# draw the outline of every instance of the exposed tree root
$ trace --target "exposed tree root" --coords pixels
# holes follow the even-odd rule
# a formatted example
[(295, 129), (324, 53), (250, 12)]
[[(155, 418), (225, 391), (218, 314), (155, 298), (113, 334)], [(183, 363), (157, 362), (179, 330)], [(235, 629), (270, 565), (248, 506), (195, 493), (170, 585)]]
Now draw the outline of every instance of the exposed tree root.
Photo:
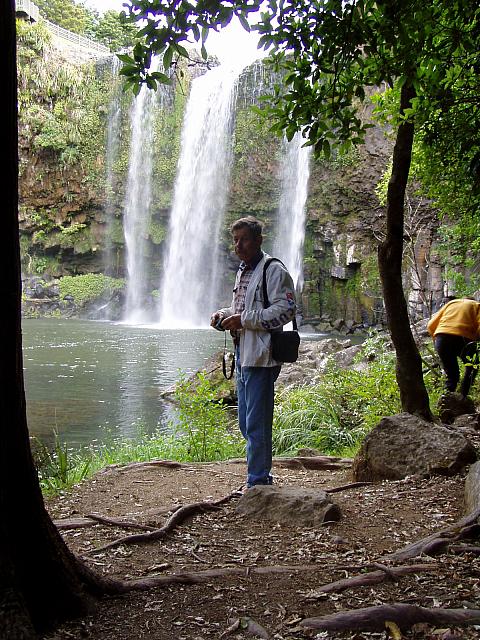
[(480, 623), (480, 609), (451, 609), (427, 608), (408, 604), (396, 603), (389, 605), (383, 605), (348, 611), (343, 611), (322, 617), (305, 619), (299, 623), (303, 627), (331, 631), (357, 630), (364, 631), (383, 631), (387, 621), (396, 623), (400, 629), (405, 630), (419, 623), (426, 623), (434, 625), (467, 625)]
[(445, 552), (448, 548), (450, 544), (466, 538), (478, 536), (480, 532), (480, 526), (477, 522), (480, 516), (480, 506), (470, 514), (448, 527), (436, 533), (430, 535), (399, 550), (385, 556), (382, 558), (391, 561), (402, 561), (423, 555), (433, 555)]
[(325, 492), (329, 494), (333, 493), (342, 492), (342, 491), (361, 487), (370, 485), (373, 483), (369, 482), (354, 482), (348, 484), (342, 485), (338, 487), (328, 488), (330, 489), (325, 489)]
[(102, 471), (107, 472), (113, 470), (117, 470), (121, 472), (127, 472), (147, 467), (159, 467), (172, 469), (187, 468), (191, 465), (181, 463), (176, 461), (166, 460), (154, 460), (139, 462), (134, 462), (126, 464), (119, 464), (111, 465)]
[(174, 528), (180, 525), (188, 518), (199, 513), (202, 513), (219, 509), (222, 505), (239, 495), (239, 490), (237, 489), (226, 496), (216, 501), (206, 501), (187, 504), (174, 512), (167, 521), (163, 527), (145, 533), (135, 534), (119, 538), (103, 546), (88, 552), (91, 554), (97, 553), (126, 544), (136, 544), (154, 541), (162, 539), (172, 532)]
[(114, 526), (121, 528), (142, 530), (145, 531), (151, 531), (153, 527), (151, 526), (144, 525), (133, 522), (120, 519), (112, 518), (93, 513), (91, 514), (87, 514), (86, 518), (90, 519), (100, 524), (104, 524)]
[[(342, 458), (338, 456), (305, 456), (283, 457), (274, 457), (272, 461), (274, 467), (316, 470), (321, 469), (325, 470), (344, 469), (350, 467), (353, 461), (349, 458)], [(245, 464), (245, 458), (236, 458), (225, 461), (226, 464)]]
[(449, 545), (449, 551), (455, 554), (471, 553), (476, 555), (480, 555), (480, 546), (474, 545), (460, 544), (456, 545)]
[[(76, 529), (93, 527), (99, 524), (104, 524), (129, 529), (136, 529), (146, 531), (151, 531), (155, 527), (120, 519), (111, 518), (97, 514), (89, 514), (83, 517), (52, 520), (58, 530)], [(148, 515), (157, 515), (175, 512), (179, 507), (175, 508), (171, 507), (164, 507), (149, 511)]]
[(189, 585), (205, 583), (214, 579), (234, 576), (247, 577), (251, 575), (269, 575), (302, 572), (310, 572), (319, 570), (318, 564), (300, 565), (282, 565), (247, 567), (231, 567), (211, 569), (195, 572), (182, 572), (164, 575), (149, 576), (128, 580), (117, 579), (101, 576), (79, 559), (80, 570), (86, 581), (95, 584), (100, 593), (114, 594), (125, 593), (132, 591), (142, 591), (157, 587), (171, 586), (177, 584)]
[[(79, 571), (91, 589), (99, 593), (112, 595), (136, 591), (143, 591), (153, 588), (171, 586), (176, 584), (189, 585), (199, 584), (222, 578), (235, 576), (242, 577), (247, 577), (251, 575), (270, 575), (301, 572), (314, 572), (319, 570), (318, 564), (298, 565), (282, 565), (247, 567), (231, 567), (211, 569), (195, 572), (182, 572), (165, 575), (148, 576), (129, 580), (123, 580), (102, 576), (85, 564), (82, 560), (78, 559)], [(388, 579), (388, 574), (382, 571), (356, 576), (349, 579), (341, 580), (319, 587), (315, 592), (322, 593), (339, 592), (349, 588), (372, 585)], [(414, 565), (401, 567), (391, 568), (393, 575), (397, 577), (421, 571), (433, 571), (438, 568), (431, 565)]]
[(87, 528), (94, 526), (99, 523), (90, 518), (84, 517), (80, 517), (76, 518), (70, 518), (54, 520), (52, 521), (58, 530)]
[(352, 465), (352, 460), (348, 458), (342, 458), (331, 456), (295, 456), (297, 457), (285, 458), (273, 458), (273, 465), (277, 467), (312, 470), (328, 470), (343, 469)]
[(430, 564), (420, 564), (416, 565), (409, 565), (397, 567), (386, 567), (379, 570), (342, 579), (321, 586), (315, 590), (315, 592), (324, 593), (340, 592), (352, 588), (377, 584), (390, 580), (395, 580), (399, 577), (413, 573), (417, 573), (425, 571), (434, 571), (439, 568)]

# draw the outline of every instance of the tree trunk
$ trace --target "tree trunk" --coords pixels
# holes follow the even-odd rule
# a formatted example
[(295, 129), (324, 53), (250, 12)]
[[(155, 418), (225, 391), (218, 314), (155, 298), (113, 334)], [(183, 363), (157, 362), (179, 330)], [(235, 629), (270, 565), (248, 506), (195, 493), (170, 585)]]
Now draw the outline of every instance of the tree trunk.
[[(404, 224), (404, 209), (405, 193), (411, 160), (414, 131), (414, 123), (406, 121), (401, 123), (398, 129), (393, 156), (392, 172), (389, 182), (387, 196), (386, 235), (384, 242), (379, 245), (378, 260), (388, 324), (396, 354), (396, 375), (403, 411), (417, 415), (427, 420), (432, 420), (428, 396), (422, 374), (422, 361), (411, 331), (406, 301), (402, 281), (402, 267)], [(401, 90), (401, 113), (410, 106), (415, 94), (413, 87), (404, 84)]]
[(2, 210), (2, 244), (0, 252), (0, 298), (4, 302), (0, 321), (0, 409), (1, 413), (0, 446), (0, 637), (14, 640), (34, 638), (38, 631), (49, 627), (64, 618), (85, 612), (92, 600), (87, 594), (79, 574), (75, 557), (70, 553), (46, 512), (30, 450), (26, 414), (23, 373), (20, 306), (21, 283), (18, 225), (18, 150), (15, 14), (13, 0), (0, 0), (0, 41), (2, 45), (2, 78), (4, 117), (0, 131), (0, 143)]

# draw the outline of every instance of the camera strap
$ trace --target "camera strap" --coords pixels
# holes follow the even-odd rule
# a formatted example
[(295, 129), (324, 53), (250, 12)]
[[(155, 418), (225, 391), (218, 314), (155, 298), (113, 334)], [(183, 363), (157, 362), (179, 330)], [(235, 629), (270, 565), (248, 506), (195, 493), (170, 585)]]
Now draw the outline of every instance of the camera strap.
[[(222, 369), (224, 377), (228, 380), (232, 379), (234, 373), (235, 367), (235, 353), (231, 354), (231, 353), (227, 351), (227, 342), (226, 331), (225, 333), (225, 338), (223, 354), (222, 361)], [(230, 358), (231, 355), (231, 362), (229, 375), (227, 372), (227, 362)]]

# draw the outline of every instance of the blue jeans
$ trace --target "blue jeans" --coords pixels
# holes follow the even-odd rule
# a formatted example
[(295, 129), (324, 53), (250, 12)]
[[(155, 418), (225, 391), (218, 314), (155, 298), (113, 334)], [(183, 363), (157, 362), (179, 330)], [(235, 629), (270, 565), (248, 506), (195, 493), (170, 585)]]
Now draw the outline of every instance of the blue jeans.
[(271, 484), (272, 480), (271, 472), (272, 460), (272, 430), (274, 399), (274, 384), (280, 372), (280, 366), (270, 367), (242, 367), (239, 355), (239, 349), (236, 348), (236, 380), (238, 399), (238, 417), (240, 430), (246, 441), (247, 467), (247, 486)]

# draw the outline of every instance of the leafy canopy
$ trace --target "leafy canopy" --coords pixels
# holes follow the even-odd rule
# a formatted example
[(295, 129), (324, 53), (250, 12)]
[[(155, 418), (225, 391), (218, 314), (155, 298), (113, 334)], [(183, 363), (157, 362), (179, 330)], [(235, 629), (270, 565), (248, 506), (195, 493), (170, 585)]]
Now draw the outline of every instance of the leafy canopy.
[[(406, 84), (413, 88), (415, 96), (407, 116), (416, 118), (416, 123), (425, 123), (433, 112), (445, 108), (445, 100), (454, 87), (477, 74), (479, 9), (469, 0), (413, 0), (402, 2), (395, 0), (319, 0), (315, 2), (304, 0), (267, 0), (263, 3), (253, 0), (228, 1), (204, 0), (193, 2), (186, 0), (139, 0), (128, 7), (129, 19), (143, 24), (139, 34), (143, 40), (136, 45), (132, 56), (122, 56), (127, 83), (137, 92), (142, 81), (153, 87), (156, 80), (164, 81), (163, 74), (148, 74), (152, 54), (161, 55), (165, 71), (180, 56), (189, 56), (186, 45), (199, 42), (203, 57), (209, 29), (220, 30), (236, 17), (246, 29), (257, 31), (260, 36), (259, 47), (269, 50), (274, 67), (284, 72), (284, 85), (277, 87), (269, 105), (278, 131), (285, 130), (289, 139), (301, 128), (317, 152), (328, 154), (333, 144), (346, 148), (353, 143), (362, 143), (367, 126), (361, 116), (361, 104), (366, 100), (366, 88), (378, 89), (385, 85), (398, 88)], [(396, 108), (396, 122), (400, 117), (400, 109)]]

